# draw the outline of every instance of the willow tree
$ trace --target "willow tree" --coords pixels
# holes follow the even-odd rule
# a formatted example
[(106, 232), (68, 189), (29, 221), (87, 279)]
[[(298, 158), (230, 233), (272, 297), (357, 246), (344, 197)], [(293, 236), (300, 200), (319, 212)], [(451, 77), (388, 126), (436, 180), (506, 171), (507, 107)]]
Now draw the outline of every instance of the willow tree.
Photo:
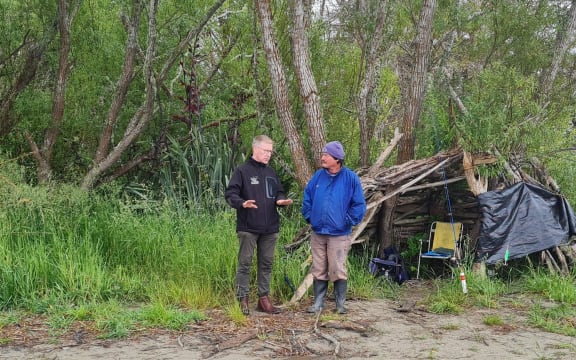
[[(7, 137), (22, 120), (14, 110), (18, 99), (28, 87), (34, 81), (44, 59), (45, 54), (50, 44), (58, 33), (58, 26), (54, 26), (58, 21), (58, 15), (53, 9), (53, 5), (44, 3), (42, 9), (29, 8), (30, 4), (24, 4), (16, 2), (1, 2), (0, 11), (2, 18), (0, 29), (0, 80), (0, 138)], [(44, 14), (48, 18), (45, 22), (39, 21), (36, 12)]]
[(292, 26), (291, 36), (292, 44), (293, 61), (300, 94), (303, 104), (304, 113), (307, 123), (313, 159), (316, 168), (320, 168), (320, 156), (321, 150), (325, 143), (325, 138), (324, 123), (321, 111), (320, 98), (314, 75), (312, 71), (307, 33), (310, 26), (311, 10), (309, 6), (305, 6), (304, 0), (294, 0), (289, 2), (291, 11), (290, 15)]
[[(140, 13), (142, 6), (140, 2), (135, 2), (131, 17), (127, 24), (128, 32), (123, 69), (119, 77), (117, 89), (114, 99), (111, 103), (106, 122), (101, 133), (99, 144), (92, 166), (84, 177), (81, 187), (87, 190), (93, 187), (96, 180), (104, 173), (117, 164), (126, 151), (140, 136), (154, 117), (155, 113), (154, 105), (159, 88), (164, 87), (164, 83), (167, 79), (175, 64), (189, 47), (192, 41), (202, 30), (217, 10), (221, 7), (225, 0), (218, 0), (209, 8), (204, 17), (197, 26), (189, 30), (172, 51), (167, 54), (164, 63), (160, 64), (160, 70), (156, 71), (155, 63), (157, 55), (156, 41), (158, 35), (156, 25), (158, 5), (158, 0), (149, 0), (148, 8), (147, 40), (145, 46), (143, 65), (144, 81), (144, 97), (137, 110), (133, 113), (129, 122), (125, 128), (123, 136), (113, 148), (109, 147), (112, 140), (112, 131), (116, 126), (122, 105), (126, 100), (125, 96), (128, 87), (134, 78), (134, 59), (141, 47), (137, 36), (140, 25)], [(116, 171), (123, 174), (147, 159), (146, 153), (129, 160)]]
[(401, 91), (401, 101), (403, 111), (401, 125), (401, 131), (404, 137), (400, 140), (397, 162), (400, 164), (414, 158), (415, 144), (416, 138), (414, 130), (418, 125), (426, 90), (426, 77), (428, 73), (428, 66), (431, 54), (434, 13), (436, 8), (436, 0), (424, 0), (420, 12), (417, 23), (415, 24), (415, 37), (408, 47), (408, 51), (401, 57), (399, 70), (400, 74), (399, 84)]
[(57, 27), (59, 31), (59, 49), (58, 47), (59, 58), (57, 74), (54, 84), (52, 96), (52, 110), (50, 123), (44, 132), (44, 139), (39, 147), (33, 137), (30, 133), (26, 133), (27, 140), (37, 164), (37, 180), (39, 184), (45, 184), (49, 182), (52, 177), (52, 160), (54, 148), (59, 135), (61, 126), (64, 116), (66, 86), (70, 71), (71, 65), (69, 59), (71, 48), (71, 27), (80, 7), (81, 0), (59, 0), (57, 8)]
[(551, 65), (547, 70), (543, 72), (540, 83), (542, 102), (544, 105), (549, 99), (549, 95), (552, 89), (554, 83), (561, 68), (561, 65), (565, 58), (566, 54), (569, 50), (570, 46), (573, 46), (574, 39), (576, 35), (576, 0), (573, 0), (565, 16), (565, 20), (561, 26), (559, 26), (556, 38)]
[[(363, 69), (362, 73), (361, 86), (357, 99), (358, 118), (360, 130), (359, 149), (360, 147), (360, 165), (364, 167), (369, 166), (370, 156), (370, 143), (374, 134), (376, 122), (376, 118), (380, 112), (374, 104), (379, 103), (373, 99), (379, 95), (376, 89), (380, 78), (378, 75), (382, 68), (382, 59), (385, 53), (383, 41), (385, 33), (385, 27), (387, 19), (388, 1), (384, 0), (368, 1), (370, 0), (360, 0), (357, 6), (359, 13), (357, 17), (362, 20), (374, 18), (374, 21), (362, 21), (359, 27), (361, 30), (359, 31), (360, 45), (362, 49), (362, 65)], [(366, 23), (371, 25), (368, 29), (364, 29)]]
[[(414, 25), (415, 29), (415, 37), (407, 48), (408, 52), (402, 55), (399, 63), (399, 85), (401, 92), (402, 118), (401, 127), (403, 135), (400, 141), (396, 163), (401, 164), (414, 158), (414, 152), (416, 137), (414, 130), (420, 119), (421, 110), (424, 102), (426, 79), (431, 54), (433, 22), (436, 5), (436, 0), (424, 0), (417, 21)], [(381, 241), (380, 248), (381, 256), (387, 247), (393, 243), (394, 236), (393, 231), (393, 217), (397, 196), (393, 196), (383, 202), (379, 224), (379, 230)], [(391, 193), (396, 189), (392, 186), (385, 191)]]
[[(262, 39), (262, 43), (266, 58), (273, 91), (276, 112), (287, 139), (295, 169), (296, 177), (299, 184), (304, 187), (312, 175), (312, 170), (307, 157), (300, 134), (294, 122), (288, 94), (288, 86), (284, 69), (276, 42), (276, 37), (274, 31), (271, 7), (269, 0), (256, 0), (256, 8), (258, 15)], [(303, 53), (308, 50), (302, 50)]]

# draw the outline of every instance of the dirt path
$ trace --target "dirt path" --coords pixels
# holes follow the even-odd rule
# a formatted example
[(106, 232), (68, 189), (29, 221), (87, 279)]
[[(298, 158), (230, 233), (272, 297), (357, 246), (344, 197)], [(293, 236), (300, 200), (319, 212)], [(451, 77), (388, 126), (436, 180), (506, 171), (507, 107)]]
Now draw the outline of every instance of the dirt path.
[[(210, 314), (211, 320), (190, 326), (189, 330), (179, 333), (156, 331), (122, 341), (103, 341), (91, 336), (80, 327), (60, 339), (51, 341), (42, 330), (30, 328), (26, 339), (0, 347), (0, 359), (123, 359), (130, 360), (159, 359), (232, 359), (236, 360), (282, 358), (296, 360), (312, 358), (317, 359), (464, 359), (576, 359), (576, 339), (531, 328), (526, 325), (527, 314), (516, 306), (494, 310), (478, 309), (458, 315), (438, 315), (425, 312), (416, 302), (408, 298), (397, 302), (389, 300), (347, 302), (349, 313), (345, 316), (328, 315), (334, 307), (333, 301), (328, 303), (323, 321), (316, 322), (316, 318), (304, 311), (308, 303), (289, 309), (278, 315), (254, 313), (250, 316), (248, 325), (238, 328), (216, 312)], [(487, 315), (496, 315), (504, 321), (504, 326), (487, 326), (483, 321)]]

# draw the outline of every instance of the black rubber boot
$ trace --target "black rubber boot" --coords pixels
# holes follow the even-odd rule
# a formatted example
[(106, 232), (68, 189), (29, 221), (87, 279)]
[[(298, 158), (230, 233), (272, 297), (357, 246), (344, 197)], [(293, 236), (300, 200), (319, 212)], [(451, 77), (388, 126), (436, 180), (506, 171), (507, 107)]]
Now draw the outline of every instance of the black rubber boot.
[(341, 314), (346, 314), (347, 310), (344, 306), (346, 301), (347, 285), (347, 280), (338, 280), (334, 282), (334, 291), (336, 303), (336, 313)]
[(307, 310), (308, 313), (317, 313), (321, 311), (324, 306), (324, 299), (327, 292), (328, 286), (328, 281), (322, 280), (318, 280), (314, 279), (313, 282), (314, 298), (315, 300), (313, 305), (309, 308)]

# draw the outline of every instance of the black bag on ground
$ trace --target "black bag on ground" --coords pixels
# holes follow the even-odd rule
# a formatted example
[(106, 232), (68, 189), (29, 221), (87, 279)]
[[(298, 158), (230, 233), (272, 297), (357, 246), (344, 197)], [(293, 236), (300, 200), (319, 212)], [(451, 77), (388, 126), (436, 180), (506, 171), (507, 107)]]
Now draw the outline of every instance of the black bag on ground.
[(399, 252), (393, 245), (384, 250), (384, 259), (377, 258), (373, 258), (370, 263), (370, 272), (374, 277), (383, 276), (387, 279), (395, 282), (401, 285), (405, 281), (410, 279), (410, 276), (404, 265), (403, 260)]

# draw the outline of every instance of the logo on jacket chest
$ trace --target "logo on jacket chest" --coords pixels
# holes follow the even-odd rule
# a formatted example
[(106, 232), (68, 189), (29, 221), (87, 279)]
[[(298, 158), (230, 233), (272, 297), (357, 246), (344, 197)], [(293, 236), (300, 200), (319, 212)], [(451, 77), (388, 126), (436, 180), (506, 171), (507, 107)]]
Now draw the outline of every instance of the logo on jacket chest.
[(251, 185), (257, 185), (261, 182), (259, 182), (259, 178), (256, 176), (254, 176), (250, 178), (250, 181)]

